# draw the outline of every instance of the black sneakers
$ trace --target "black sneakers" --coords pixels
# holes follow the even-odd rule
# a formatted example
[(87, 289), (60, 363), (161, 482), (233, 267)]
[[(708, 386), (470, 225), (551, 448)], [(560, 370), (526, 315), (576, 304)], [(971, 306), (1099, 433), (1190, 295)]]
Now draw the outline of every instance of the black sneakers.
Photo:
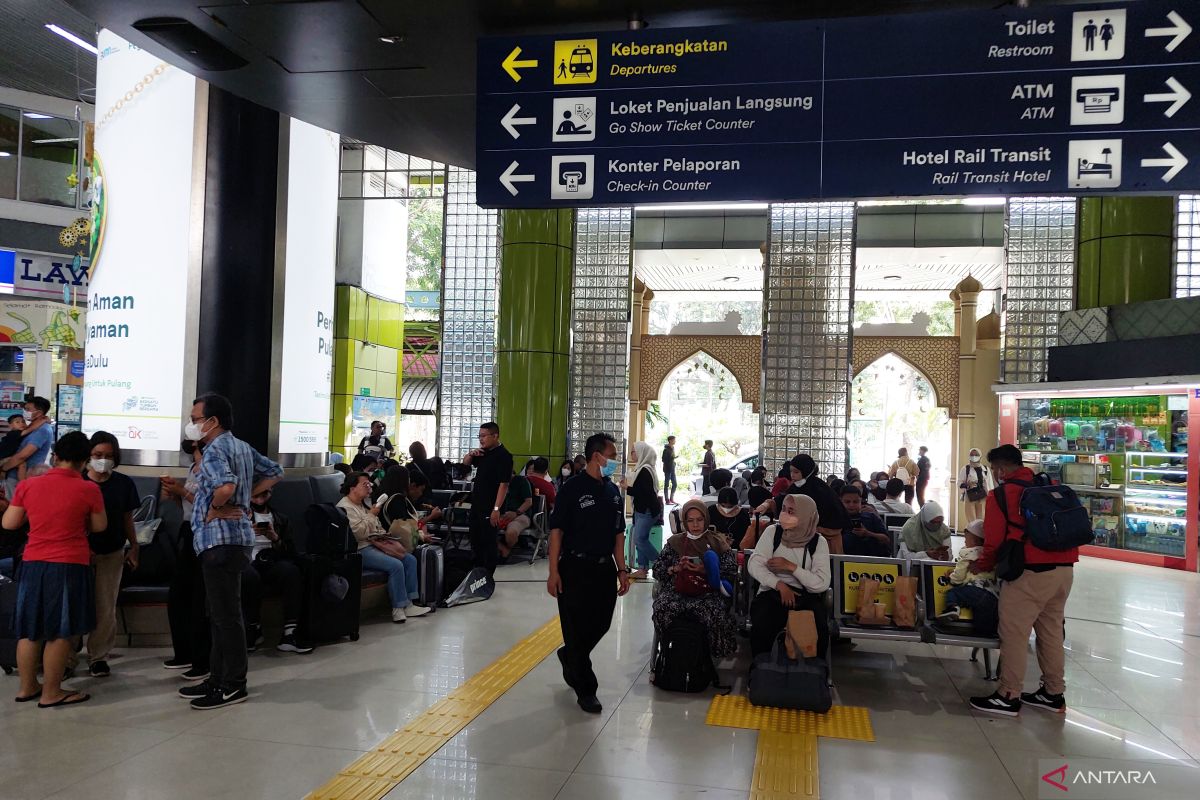
[(247, 647), (247, 652), (252, 653), (256, 652), (263, 642), (264, 638), (261, 625), (246, 625)]
[(200, 667), (192, 666), (178, 676), (183, 680), (188, 681), (198, 681), (206, 679), (210, 676), (209, 670)]
[(190, 703), (191, 708), (198, 710), (213, 710), (244, 702), (248, 699), (248, 692), (244, 689), (231, 690), (221, 689), (213, 689), (210, 693), (201, 698), (195, 699)]
[(1022, 699), (1009, 699), (997, 692), (989, 696), (971, 697), (970, 706), (974, 709), (983, 712), (1012, 717), (1018, 716), (1022, 705)]
[(190, 700), (194, 700), (203, 698), (214, 691), (215, 687), (206, 680), (202, 682), (180, 688), (177, 693), (179, 697)]
[(313, 652), (313, 646), (298, 640), (295, 634), (283, 636), (275, 648), (282, 652), (291, 652), (299, 654), (305, 654)]
[(89, 674), (93, 677), (99, 678), (102, 677), (108, 677), (111, 673), (110, 668), (107, 662), (103, 660), (99, 660), (92, 663), (89, 667)]
[(168, 670), (189, 669), (192, 667), (191, 662), (181, 659), (172, 658), (163, 662), (163, 668)]
[(1038, 691), (1031, 693), (1022, 693), (1021, 702), (1032, 707), (1060, 714), (1065, 713), (1066, 709), (1065, 699), (1062, 694), (1052, 694), (1047, 691), (1044, 686), (1040, 686)]
[(960, 620), (960, 612), (958, 606), (953, 605), (949, 605), (943, 612), (935, 617), (935, 620), (943, 622), (954, 622)]

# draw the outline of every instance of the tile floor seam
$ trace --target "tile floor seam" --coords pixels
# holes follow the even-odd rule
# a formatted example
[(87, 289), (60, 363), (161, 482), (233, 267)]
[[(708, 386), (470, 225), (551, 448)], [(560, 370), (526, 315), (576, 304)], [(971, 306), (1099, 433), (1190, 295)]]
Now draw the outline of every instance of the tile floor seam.
[[(1131, 711), (1147, 723), (1156, 731), (1166, 739), (1176, 746), (1181, 752), (1191, 755), (1191, 751), (1184, 747), (1182, 743), (1173, 737), (1153, 720), (1136, 707), (1129, 706)], [(1097, 676), (1093, 673), (1085, 666), (1080, 663), (1080, 668), (1091, 677), (1107, 687), (1107, 685), (1101, 677)], [(1113, 694), (1117, 694), (1114, 690)], [(1120, 699), (1125, 702), (1123, 698)]]
[[(105, 766), (102, 770), (116, 769), (128, 761), (158, 747), (166, 744), (184, 735), (187, 731), (181, 731), (170, 735), (165, 739), (120, 759), (113, 763)], [(67, 791), (84, 783), (94, 781), (94, 775), (90, 775), (82, 779), (39, 796), (39, 800)], [(157, 733), (168, 733), (164, 731), (150, 731)], [(85, 797), (88, 792), (84, 792)]]

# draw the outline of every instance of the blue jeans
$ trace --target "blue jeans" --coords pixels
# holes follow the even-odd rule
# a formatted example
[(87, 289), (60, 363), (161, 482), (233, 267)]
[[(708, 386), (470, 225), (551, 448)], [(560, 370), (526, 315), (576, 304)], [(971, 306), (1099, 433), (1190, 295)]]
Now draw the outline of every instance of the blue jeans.
[(654, 515), (635, 511), (633, 515), (633, 538), (635, 547), (637, 567), (641, 569), (648, 569), (658, 557), (659, 553), (650, 541), (650, 536), (654, 521)]
[(668, 469), (664, 469), (664, 496), (669, 498), (673, 496), (678, 487), (675, 468), (673, 466)]
[(14, 571), (14, 558), (4, 558), (0, 560), (0, 575), (12, 578)]
[(990, 592), (977, 586), (967, 585), (953, 586), (946, 594), (946, 604), (952, 604), (972, 609), (973, 617), (972, 622), (975, 634), (982, 636), (996, 636), (998, 621), (998, 598)]
[(390, 556), (372, 546), (368, 546), (361, 551), (364, 568), (386, 573), (388, 590), (392, 608), (407, 608), (418, 595), (418, 569), (416, 557), (410, 553), (399, 559)]

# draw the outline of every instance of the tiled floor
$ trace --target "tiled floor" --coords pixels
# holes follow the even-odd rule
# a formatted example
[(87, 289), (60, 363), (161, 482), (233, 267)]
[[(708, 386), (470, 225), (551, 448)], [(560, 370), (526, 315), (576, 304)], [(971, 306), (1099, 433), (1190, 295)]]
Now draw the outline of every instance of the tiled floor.
[[(364, 626), (361, 641), (325, 647), (306, 657), (264, 651), (251, 657), (252, 700), (217, 712), (193, 712), (175, 694), (178, 675), (160, 668), (163, 650), (131, 649), (113, 663), (113, 678), (75, 680), (95, 698), (79, 708), (50, 710), (0, 701), (0, 798), (300, 798), (552, 617), (556, 608), (544, 591), (545, 564), (503, 567), (494, 599), (395, 626), (379, 618)], [(1199, 576), (1089, 559), (1079, 566), (1069, 608), (1068, 713), (1065, 718), (1028, 710), (1017, 720), (990, 718), (968, 712), (963, 698), (992, 689), (962, 649), (874, 642), (836, 651), (839, 702), (870, 707), (877, 742), (820, 740), (821, 795), (826, 798), (1036, 799), (1040, 759), (1102, 758), (1162, 765), (1158, 787), (1139, 787), (1137, 798), (1195, 796), (1200, 788), (1200, 584)], [(553, 657), (540, 665), (390, 794), (389, 798), (464, 798), (538, 800), (744, 799), (750, 783), (757, 733), (704, 726), (709, 696), (662, 694), (648, 685), (646, 669), (650, 646), (650, 587), (640, 584), (620, 603), (613, 629), (596, 654), (605, 714), (591, 718), (578, 710)], [(1031, 656), (1027, 685), (1036, 686), (1036, 662)], [(0, 680), (10, 697), (18, 686), (14, 677)]]

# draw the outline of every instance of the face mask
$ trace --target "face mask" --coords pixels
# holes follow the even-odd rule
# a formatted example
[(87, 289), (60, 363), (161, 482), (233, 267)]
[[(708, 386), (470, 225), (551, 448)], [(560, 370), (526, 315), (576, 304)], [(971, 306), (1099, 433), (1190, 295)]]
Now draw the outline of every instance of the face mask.
[(696, 541), (704, 537), (704, 533), (698, 534), (693, 534), (689, 532), (686, 535), (689, 540)]
[(740, 507), (734, 506), (735, 507), (719, 506), (720, 513), (727, 517), (732, 517), (737, 515), (740, 511)]
[(198, 442), (204, 438), (205, 432), (200, 424), (189, 420), (186, 424), (184, 430), (184, 438)]
[(780, 513), (779, 524), (786, 529), (791, 529), (797, 527), (799, 523), (799, 519), (796, 515), (786, 512)]
[(802, 478), (793, 482), (795, 487), (800, 488), (804, 486), (806, 482), (806, 478)]
[(561, 473), (562, 477), (570, 477), (572, 474), (572, 470), (568, 468), (562, 468)]
[(610, 477), (616, 472), (620, 465), (619, 459), (608, 459), (601, 469), (601, 475), (604, 477)]
[(33, 420), (33, 413), (28, 411), (23, 411), (23, 417), (26, 423), (31, 423)]
[(981, 461), (981, 457), (977, 455), (971, 455), (968, 460), (972, 463), (978, 463)]
[(259, 524), (265, 523), (268, 524), (273, 521), (272, 515), (268, 513), (260, 513), (256, 511), (254, 514), (254, 523)]
[(114, 461), (110, 459), (91, 459), (89, 466), (94, 471), (101, 474), (109, 472), (114, 466)]

